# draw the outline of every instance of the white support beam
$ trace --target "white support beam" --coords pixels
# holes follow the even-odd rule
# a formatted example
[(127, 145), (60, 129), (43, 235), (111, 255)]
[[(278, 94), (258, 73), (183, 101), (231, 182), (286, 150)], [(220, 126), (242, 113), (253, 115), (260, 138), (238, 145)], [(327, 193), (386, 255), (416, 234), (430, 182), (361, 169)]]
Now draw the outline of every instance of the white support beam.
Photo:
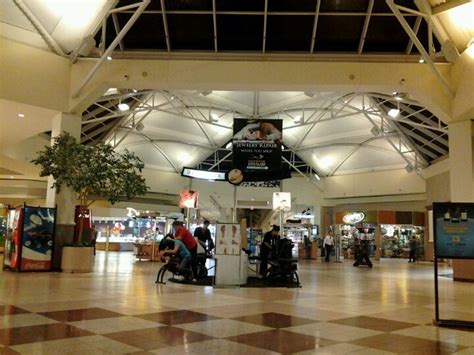
[(372, 13), (373, 10), (374, 0), (369, 0), (368, 8), (367, 10), (367, 14), (365, 18), (364, 24), (359, 43), (358, 50), (358, 54), (360, 54), (363, 52), (363, 48), (364, 46), (367, 33), (370, 20)]
[(316, 41), (316, 36), (318, 23), (320, 11), (321, 0), (317, 0), (316, 5), (316, 10), (315, 10), (313, 26), (311, 41), (310, 49), (310, 53), (313, 54)]

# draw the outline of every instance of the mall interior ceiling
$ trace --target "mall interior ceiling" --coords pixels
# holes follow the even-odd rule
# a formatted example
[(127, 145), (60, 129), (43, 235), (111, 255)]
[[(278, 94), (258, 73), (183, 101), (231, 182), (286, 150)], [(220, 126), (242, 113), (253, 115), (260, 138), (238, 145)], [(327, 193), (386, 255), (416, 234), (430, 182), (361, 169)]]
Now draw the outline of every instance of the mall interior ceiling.
[[(72, 66), (92, 60), (100, 67), (109, 61), (132, 60), (173, 60), (294, 62), (411, 63), (429, 67), (435, 80), (449, 92), (449, 85), (439, 70), (455, 62), (469, 46), (474, 33), (469, 5), (470, 1), (416, 0), (368, 0), (346, 1), (312, 0), (297, 1), (285, 0), (231, 1), (208, 0), (164, 1), (145, 0), (93, 1), (63, 6), (53, 0), (6, 0), (1, 2), (0, 20), (3, 38), (45, 50), (70, 59)], [(295, 175), (320, 178), (367, 172), (405, 169), (407, 173), (421, 174), (424, 169), (447, 158), (449, 153), (449, 137), (446, 119), (407, 92), (382, 90), (374, 92), (360, 91), (356, 88), (340, 90), (294, 90), (289, 82), (287, 90), (226, 90), (217, 87), (211, 90), (135, 88), (124, 83), (120, 88), (108, 87), (82, 110), (82, 144), (94, 144), (102, 141), (114, 145), (117, 150), (128, 149), (137, 153), (150, 169), (179, 173), (184, 166), (217, 171), (229, 170), (232, 162), (231, 138), (233, 118), (283, 119), (283, 162)], [(49, 128), (21, 138), (22, 144), (36, 148), (48, 143), (51, 134)], [(3, 163), (0, 172), (4, 176), (28, 175), (31, 170), (15, 171)], [(5, 162), (22, 155), (16, 149), (4, 147)], [(466, 25), (454, 19), (464, 14)], [(2, 99), (5, 108), (11, 103)]]

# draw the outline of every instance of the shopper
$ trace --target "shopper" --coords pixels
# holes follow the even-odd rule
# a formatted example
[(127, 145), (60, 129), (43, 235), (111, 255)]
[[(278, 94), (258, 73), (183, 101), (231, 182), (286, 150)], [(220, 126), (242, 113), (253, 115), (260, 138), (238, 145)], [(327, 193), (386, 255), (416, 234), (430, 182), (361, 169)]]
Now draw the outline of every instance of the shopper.
[(310, 239), (309, 239), (307, 235), (304, 235), (304, 245), (305, 249), (306, 259), (310, 259), (311, 255), (311, 244), (312, 244)]
[(416, 255), (417, 241), (415, 236), (412, 236), (411, 240), (409, 242), (409, 249), (410, 247), (409, 256), (409, 263), (412, 262), (416, 262)]
[(334, 233), (331, 229), (326, 236), (324, 240), (325, 256), (326, 254), (325, 261), (325, 262), (329, 262), (330, 260), (330, 255), (332, 250), (334, 246)]
[(193, 271), (196, 275), (195, 262), (197, 255), (197, 243), (195, 239), (191, 233), (187, 228), (183, 226), (182, 222), (174, 221), (172, 225), (174, 232), (174, 236), (175, 240), (181, 240), (189, 251), (191, 255), (192, 259), (191, 263)]
[[(173, 255), (177, 254), (179, 256), (180, 260), (177, 270), (177, 272), (185, 278), (189, 280), (193, 280), (193, 274), (189, 266), (191, 265), (192, 259), (191, 254), (182, 241), (178, 239), (173, 240), (170, 244), (171, 239), (165, 238), (169, 243), (163, 243), (164, 249), (160, 251), (160, 256), (162, 257), (166, 255), (172, 254)], [(174, 247), (172, 249), (171, 247), (174, 243)]]
[(279, 226), (273, 225), (272, 230), (268, 231), (264, 236), (263, 240), (260, 246), (260, 261), (261, 259), (260, 268), (260, 275), (264, 278), (266, 277), (268, 269), (268, 259), (273, 247), (276, 243), (279, 234), (280, 228)]
[(211, 234), (209, 228), (210, 223), (208, 220), (204, 220), (203, 224), (201, 227), (197, 227), (194, 232), (194, 237), (197, 237), (199, 244), (203, 247), (206, 252), (207, 253), (211, 252), (214, 248), (214, 243), (211, 237)]

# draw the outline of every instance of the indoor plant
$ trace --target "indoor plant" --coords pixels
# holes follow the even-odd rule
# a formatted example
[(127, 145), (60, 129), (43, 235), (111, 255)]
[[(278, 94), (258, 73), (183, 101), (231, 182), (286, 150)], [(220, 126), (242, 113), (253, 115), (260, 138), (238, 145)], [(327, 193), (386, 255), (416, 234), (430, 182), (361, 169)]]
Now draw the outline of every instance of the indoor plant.
[[(65, 132), (54, 138), (53, 146), (46, 146), (44, 150), (40, 151), (37, 156), (32, 162), (41, 167), (40, 176), (52, 176), (55, 180), (53, 185), (58, 193), (64, 185), (69, 187), (76, 193), (80, 203), (80, 216), (87, 213), (90, 203), (91, 196), (100, 196), (105, 198), (113, 204), (120, 200), (128, 200), (136, 196), (145, 194), (148, 189), (144, 179), (140, 174), (145, 164), (133, 153), (126, 150), (121, 153), (115, 152), (112, 146), (102, 143), (95, 145), (80, 145), (69, 133)], [(74, 246), (84, 246), (83, 239), (83, 223), (80, 223), (78, 237), (74, 242)]]

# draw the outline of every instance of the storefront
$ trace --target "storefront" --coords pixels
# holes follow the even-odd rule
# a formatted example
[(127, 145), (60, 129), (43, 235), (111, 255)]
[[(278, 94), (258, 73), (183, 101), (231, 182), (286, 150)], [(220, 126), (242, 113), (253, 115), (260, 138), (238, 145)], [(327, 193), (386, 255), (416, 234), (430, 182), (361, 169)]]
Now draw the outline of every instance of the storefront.
[(368, 240), (369, 246), (370, 256), (376, 257), (397, 258), (408, 258), (410, 244), (410, 240), (414, 238), (416, 241), (416, 253), (418, 261), (424, 259), (424, 213), (413, 211), (347, 211), (343, 212), (336, 212), (336, 223), (337, 233), (340, 237), (341, 250), (345, 258), (352, 258), (354, 253), (354, 244), (357, 238)]

